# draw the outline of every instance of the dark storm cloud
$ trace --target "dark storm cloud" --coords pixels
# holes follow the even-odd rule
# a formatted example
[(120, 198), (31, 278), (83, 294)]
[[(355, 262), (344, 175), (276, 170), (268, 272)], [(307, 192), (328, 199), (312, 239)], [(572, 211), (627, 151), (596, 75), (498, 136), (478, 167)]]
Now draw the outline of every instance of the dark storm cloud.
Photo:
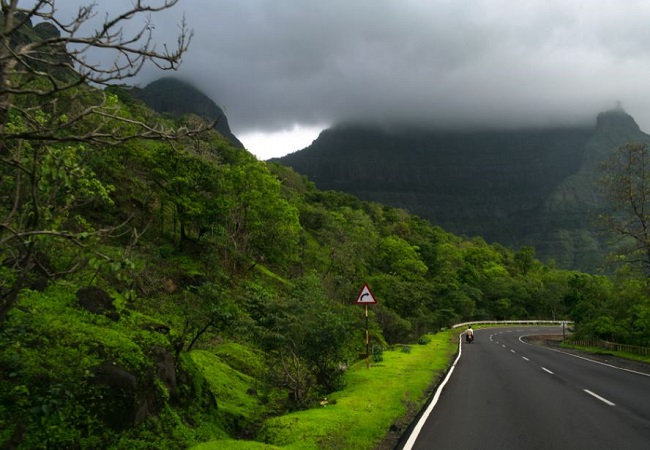
[[(563, 0), (330, 0), (183, 0), (167, 13), (153, 16), (157, 41), (172, 43), (182, 14), (196, 34), (178, 75), (193, 83), (223, 107), (235, 132), (284, 128), (296, 124), (326, 124), (352, 119), (379, 120), (415, 120), (446, 126), (460, 125), (513, 126), (593, 121), (597, 113), (620, 101), (646, 131), (650, 131), (650, 91), (646, 85), (650, 70), (650, 1)], [(163, 75), (149, 69), (138, 82), (144, 84)], [(118, 9), (121, 2), (101, 0), (99, 8)]]

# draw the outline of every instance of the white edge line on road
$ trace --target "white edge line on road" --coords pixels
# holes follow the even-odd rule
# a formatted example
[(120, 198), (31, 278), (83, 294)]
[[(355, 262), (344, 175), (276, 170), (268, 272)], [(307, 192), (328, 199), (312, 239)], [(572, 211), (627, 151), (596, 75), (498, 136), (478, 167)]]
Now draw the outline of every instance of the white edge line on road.
[[(650, 377), (650, 374), (620, 367), (610, 364), (588, 358), (570, 353), (556, 349), (545, 347), (540, 347), (542, 348), (570, 356), (580, 359), (612, 368), (632, 373), (648, 377)], [(520, 335), (519, 341), (527, 345), (533, 345), (522, 340)]]
[(462, 334), (459, 338), (459, 348), (458, 355), (447, 373), (445, 378), (438, 388), (432, 400), (412, 431), (405, 445), (402, 450), (411, 450), (420, 432), (440, 397), (442, 391), (446, 384), (449, 380), (462, 354)]
[(584, 392), (605, 403), (610, 406), (614, 406), (616, 405), (612, 402), (600, 396), (589, 390), (585, 389), (584, 388)]

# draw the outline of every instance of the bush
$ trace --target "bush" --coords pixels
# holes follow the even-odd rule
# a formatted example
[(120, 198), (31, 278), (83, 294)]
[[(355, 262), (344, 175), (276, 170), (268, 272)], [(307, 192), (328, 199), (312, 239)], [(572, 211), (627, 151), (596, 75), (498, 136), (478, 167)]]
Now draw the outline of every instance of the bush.
[(382, 347), (377, 345), (373, 345), (371, 350), (372, 360), (375, 363), (383, 361), (383, 349)]

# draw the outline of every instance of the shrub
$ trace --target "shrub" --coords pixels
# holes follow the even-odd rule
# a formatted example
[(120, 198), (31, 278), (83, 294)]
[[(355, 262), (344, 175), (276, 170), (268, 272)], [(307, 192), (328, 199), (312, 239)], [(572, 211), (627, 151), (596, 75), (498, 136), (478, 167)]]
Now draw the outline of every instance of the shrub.
[(377, 345), (373, 345), (371, 350), (372, 360), (375, 363), (383, 361), (383, 349), (382, 347)]

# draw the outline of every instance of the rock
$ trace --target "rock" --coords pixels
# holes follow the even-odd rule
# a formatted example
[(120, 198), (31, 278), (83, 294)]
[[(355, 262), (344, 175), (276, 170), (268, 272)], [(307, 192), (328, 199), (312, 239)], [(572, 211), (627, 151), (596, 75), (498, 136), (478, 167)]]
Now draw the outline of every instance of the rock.
[[(164, 406), (165, 399), (158, 390), (151, 375), (140, 381), (135, 375), (111, 361), (106, 361), (91, 370), (93, 383), (102, 389), (102, 401), (94, 412), (107, 426), (116, 431), (128, 429), (141, 423), (148, 418), (157, 415)], [(171, 353), (161, 348), (156, 348), (153, 353), (156, 360), (156, 375), (168, 390), (170, 395), (176, 395), (177, 387), (174, 359)]]
[(107, 361), (92, 369), (93, 381), (96, 385), (106, 387), (102, 397), (103, 402), (95, 413), (112, 429), (117, 431), (126, 429), (142, 421), (146, 415), (142, 410), (143, 405), (138, 401), (138, 384), (135, 376), (112, 362)]
[(112, 297), (107, 292), (100, 288), (93, 286), (92, 286), (79, 289), (76, 294), (80, 306), (92, 313), (97, 314), (104, 314), (112, 320), (117, 321), (120, 317), (115, 308)]
[(174, 355), (166, 349), (159, 347), (154, 347), (153, 352), (157, 367), (157, 376), (167, 389), (170, 395), (173, 396), (177, 394), (177, 385)]

